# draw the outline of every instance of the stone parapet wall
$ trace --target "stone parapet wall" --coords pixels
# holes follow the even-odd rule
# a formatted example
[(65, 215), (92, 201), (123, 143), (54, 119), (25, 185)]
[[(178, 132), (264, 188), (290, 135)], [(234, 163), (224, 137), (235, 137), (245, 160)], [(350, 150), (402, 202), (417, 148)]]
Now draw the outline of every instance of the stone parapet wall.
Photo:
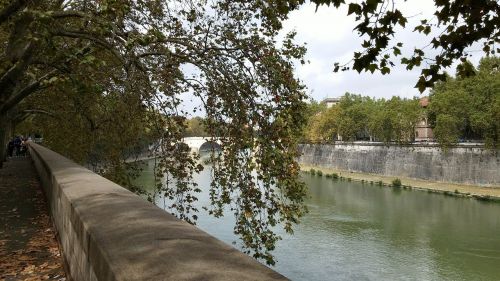
[(304, 144), (299, 146), (301, 156), (298, 160), (301, 164), (356, 172), (376, 174), (387, 176), (404, 177), (417, 179), (496, 187), (500, 187), (500, 153), (477, 146), (461, 146), (449, 149), (445, 151), (434, 145), (413, 145), (401, 146), (393, 145), (389, 146), (368, 144), (345, 143), (343, 144)]
[(30, 153), (41, 180), (59, 236), (64, 257), (71, 279), (76, 281), (107, 280), (223, 280), (286, 280), (286, 278), (239, 251), (193, 226), (178, 219), (116, 184), (82, 167), (54, 152), (32, 142), (29, 146)]

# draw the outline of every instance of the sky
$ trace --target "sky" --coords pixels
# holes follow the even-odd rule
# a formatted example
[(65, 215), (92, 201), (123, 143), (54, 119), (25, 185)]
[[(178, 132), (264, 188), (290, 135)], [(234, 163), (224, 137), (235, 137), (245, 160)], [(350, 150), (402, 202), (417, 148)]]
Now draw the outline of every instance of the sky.
[[(353, 16), (347, 16), (347, 5), (338, 9), (321, 5), (317, 11), (314, 4), (305, 4), (298, 10), (291, 13), (288, 20), (283, 23), (284, 28), (283, 34), (294, 29), (297, 33), (296, 43), (306, 43), (307, 50), (306, 59), (310, 62), (305, 65), (296, 64), (296, 74), (305, 84), (311, 97), (318, 101), (328, 97), (338, 97), (348, 92), (379, 98), (389, 98), (393, 96), (409, 97), (421, 96), (418, 90), (414, 88), (420, 73), (420, 69), (406, 70), (404, 66), (398, 65), (392, 69), (390, 74), (386, 75), (366, 73), (359, 74), (355, 71), (333, 73), (333, 66), (335, 62), (346, 63), (351, 59), (355, 51), (360, 51), (362, 39), (352, 30), (356, 25)], [(397, 6), (405, 16), (410, 16), (406, 29), (397, 30), (395, 42), (404, 42), (403, 55), (411, 54), (414, 47), (422, 48), (427, 45), (432, 37), (427, 37), (413, 31), (414, 26), (422, 19), (433, 19), (434, 5), (432, 0), (410, 0), (406, 2), (399, 0)], [(480, 45), (471, 46), (471, 61), (476, 65), (483, 54)], [(447, 72), (453, 74), (455, 67), (451, 67)], [(433, 50), (429, 47), (424, 50), (431, 54)]]
[[(347, 16), (347, 5), (343, 5), (339, 8), (320, 6), (317, 10), (314, 4), (308, 3), (303, 5), (297, 10), (290, 13), (288, 19), (283, 22), (283, 29), (278, 38), (278, 43), (289, 32), (293, 30), (297, 32), (295, 43), (305, 44), (307, 51), (304, 59), (309, 62), (303, 65), (297, 62), (295, 74), (306, 85), (309, 96), (318, 102), (328, 97), (339, 97), (348, 92), (376, 98), (390, 98), (394, 96), (409, 98), (428, 95), (428, 90), (421, 94), (414, 86), (417, 82), (421, 69), (416, 67), (411, 71), (406, 70), (404, 66), (396, 64), (400, 57), (395, 59), (396, 66), (391, 69), (391, 73), (386, 75), (375, 73), (364, 72), (360, 74), (353, 70), (334, 73), (333, 70), (335, 61), (343, 64), (351, 60), (355, 51), (362, 51), (361, 44), (363, 40), (353, 29), (356, 25), (354, 16)], [(402, 54), (408, 56), (412, 54), (415, 47), (424, 49), (426, 56), (432, 57), (434, 50), (427, 46), (433, 36), (439, 34), (440, 30), (435, 30), (428, 36), (412, 31), (422, 18), (433, 22), (437, 22), (433, 15), (435, 11), (434, 0), (395, 0), (396, 6), (408, 19), (407, 28), (397, 28), (393, 43), (403, 42)], [(475, 66), (484, 54), (482, 50), (482, 44), (478, 43), (469, 49), (469, 59)], [(182, 107), (188, 111), (195, 107), (200, 108), (201, 102), (187, 92)], [(453, 75), (455, 71), (456, 64), (445, 71)], [(206, 113), (201, 109), (192, 116), (202, 116)]]

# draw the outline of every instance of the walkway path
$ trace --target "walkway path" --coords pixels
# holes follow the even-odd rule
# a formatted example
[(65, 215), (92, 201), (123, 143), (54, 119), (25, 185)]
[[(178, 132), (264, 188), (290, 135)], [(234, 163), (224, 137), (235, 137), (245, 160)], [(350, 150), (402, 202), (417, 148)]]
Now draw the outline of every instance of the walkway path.
[(11, 158), (0, 171), (0, 280), (10, 281), (19, 280), (65, 280), (63, 267), (58, 245), (44, 196), (34, 168), (29, 158)]

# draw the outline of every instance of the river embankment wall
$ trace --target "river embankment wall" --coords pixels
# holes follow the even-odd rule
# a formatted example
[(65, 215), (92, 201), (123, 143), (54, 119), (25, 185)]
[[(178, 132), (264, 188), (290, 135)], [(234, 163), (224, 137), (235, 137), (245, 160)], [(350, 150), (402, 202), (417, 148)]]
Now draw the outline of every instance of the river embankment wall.
[(299, 146), (301, 154), (298, 160), (300, 164), (355, 172), (435, 181), (482, 186), (500, 187), (500, 153), (480, 146), (459, 146), (443, 150), (436, 145), (409, 145), (405, 146), (363, 143), (342, 143), (340, 144), (303, 144)]
[(100, 176), (62, 156), (42, 146), (32, 143), (29, 147), (31, 157), (39, 174), (58, 235), (69, 279), (77, 281), (108, 280), (239, 280), (287, 280), (283, 276), (246, 255), (195, 227), (178, 219), (122, 187)]

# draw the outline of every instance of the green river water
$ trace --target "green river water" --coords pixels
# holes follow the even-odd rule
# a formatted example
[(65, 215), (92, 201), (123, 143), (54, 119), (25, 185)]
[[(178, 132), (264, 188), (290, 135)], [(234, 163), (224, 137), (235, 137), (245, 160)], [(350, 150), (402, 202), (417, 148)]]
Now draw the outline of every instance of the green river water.
[[(419, 191), (397, 190), (391, 188), (366, 185), (356, 182), (345, 182), (304, 174), (302, 179), (308, 184), (310, 197), (307, 201), (309, 212), (295, 228), (295, 235), (284, 234), (274, 253), (278, 263), (274, 269), (292, 280), (500, 280), (500, 204), (447, 196)], [(234, 221), (230, 214), (221, 219), (215, 219), (201, 212), (197, 226), (229, 244), (237, 239), (232, 232)], [(210, 182), (210, 169), (208, 165), (205, 170), (195, 177), (202, 190), (207, 190)], [(151, 165), (138, 180), (144, 184), (152, 183)], [(201, 207), (208, 204), (208, 193), (199, 195)], [(157, 202), (160, 207), (164, 203), (161, 197)]]

